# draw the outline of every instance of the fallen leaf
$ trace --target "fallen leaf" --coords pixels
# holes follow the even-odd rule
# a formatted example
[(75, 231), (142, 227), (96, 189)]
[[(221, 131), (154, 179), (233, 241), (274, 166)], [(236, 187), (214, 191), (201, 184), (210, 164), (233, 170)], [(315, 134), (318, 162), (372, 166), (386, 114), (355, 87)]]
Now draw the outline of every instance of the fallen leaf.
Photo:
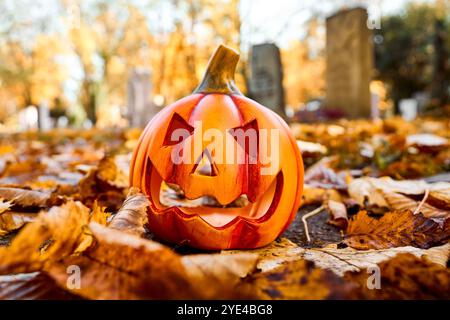
[(80, 299), (79, 297), (68, 292), (56, 285), (55, 281), (43, 272), (36, 272), (31, 273), (0, 276), (0, 300), (69, 300)]
[(52, 207), (48, 212), (43, 211), (36, 217), (35, 221), (26, 225), (14, 239), (9, 247), (0, 247), (0, 274), (32, 272), (40, 270), (46, 262), (60, 259), (89, 246), (91, 242), (91, 235), (87, 232), (86, 228), (91, 218), (90, 210), (79, 202), (68, 201), (67, 203), (59, 207)]
[(340, 229), (346, 229), (348, 225), (348, 219), (346, 206), (341, 202), (336, 201), (332, 200), (328, 200), (325, 204), (326, 207), (330, 215), (330, 220), (329, 218), (328, 223), (334, 225)]
[(359, 205), (364, 206), (368, 209), (372, 206), (388, 208), (392, 210), (409, 210), (414, 211), (419, 206), (421, 199), (413, 199), (412, 196), (423, 198), (427, 191), (430, 195), (426, 200), (440, 206), (439, 208), (434, 206), (430, 203), (425, 202), (421, 207), (421, 211), (425, 217), (434, 218), (446, 218), (450, 217), (450, 210), (446, 210), (450, 205), (450, 183), (443, 182), (433, 183), (428, 183), (423, 180), (406, 180), (400, 181), (387, 177), (378, 178), (365, 177), (351, 180), (348, 190), (350, 197), (357, 201)]
[(10, 201), (16, 206), (23, 208), (33, 207), (38, 208), (45, 208), (51, 205), (56, 205), (63, 200), (57, 197), (52, 197), (52, 192), (43, 192), (39, 191), (15, 188), (0, 187), (0, 198)]
[(119, 210), (113, 217), (109, 225), (110, 228), (120, 230), (140, 236), (144, 234), (145, 232), (144, 226), (147, 222), (147, 210), (150, 205), (148, 198), (144, 194), (140, 193), (140, 190), (136, 188), (131, 188), (122, 206)]
[(251, 291), (242, 290), (238, 288), (243, 278), (250, 274), (255, 270), (258, 257), (255, 253), (240, 253), (233, 255), (209, 254), (188, 255), (180, 258), (190, 279), (196, 288), (202, 291), (202, 296), (208, 299), (220, 298), (221, 299), (248, 299), (255, 298)]
[(342, 190), (347, 190), (347, 183), (345, 177), (345, 175), (336, 173), (334, 170), (329, 167), (329, 162), (332, 161), (332, 158), (324, 158), (306, 170), (304, 176), (304, 183), (310, 186), (320, 188)]
[(286, 263), (303, 259), (314, 262), (316, 266), (333, 272), (339, 276), (343, 276), (346, 271), (359, 271), (366, 268), (372, 267), (395, 256), (400, 253), (409, 253), (419, 257), (424, 257), (430, 261), (445, 267), (450, 256), (450, 243), (428, 249), (422, 249), (409, 246), (376, 250), (367, 250), (363, 251), (354, 249), (350, 247), (340, 248), (340, 244), (330, 244), (325, 247), (308, 249), (300, 247), (286, 238), (282, 238), (263, 248), (251, 250), (233, 250), (221, 251), (223, 255), (228, 254), (251, 253), (259, 255), (257, 269), (266, 272), (274, 269)]
[(375, 250), (357, 250), (350, 247), (344, 248), (340, 248), (336, 245), (330, 245), (323, 248), (307, 249), (303, 255), (304, 259), (315, 262), (316, 266), (332, 271), (338, 275), (343, 276), (345, 272), (352, 271), (358, 271), (376, 266), (381, 262), (391, 259), (401, 253), (407, 253), (412, 254), (418, 257), (423, 257), (434, 263), (445, 267), (450, 256), (450, 244), (426, 249), (422, 249), (409, 246)]
[(317, 204), (321, 204), (329, 199), (336, 201), (342, 201), (342, 197), (338, 191), (333, 189), (316, 188), (306, 185), (305, 185), (303, 190), (301, 206), (304, 206)]
[(106, 156), (100, 161), (96, 170), (96, 175), (99, 180), (109, 183), (109, 184), (118, 188), (128, 188), (128, 177), (126, 172), (122, 171), (118, 164), (116, 162), (116, 157)]
[(4, 200), (0, 198), (0, 214), (1, 214), (6, 211), (9, 210), (12, 205), (12, 202), (10, 201), (4, 201)]
[[(405, 210), (409, 210), (413, 212), (417, 209), (421, 201), (416, 201), (404, 195), (397, 193), (393, 192), (389, 193), (382, 191), (384, 197), (388, 203), (389, 207), (393, 210), (403, 211)], [(420, 211), (424, 217), (429, 218), (441, 218), (446, 219), (450, 218), (450, 211), (441, 210), (425, 202), (420, 207)]]
[(378, 220), (369, 216), (366, 211), (361, 211), (350, 221), (346, 233), (344, 243), (353, 248), (361, 250), (390, 248), (410, 245), (421, 248), (428, 248), (445, 243), (450, 239), (450, 220), (443, 221), (442, 225), (430, 219), (425, 218), (422, 214), (413, 215), (408, 209), (403, 211), (392, 211), (387, 213)]
[(68, 275), (65, 268), (70, 265), (79, 265), (81, 272), (83, 286), (79, 289), (68, 289), (83, 297), (91, 299), (164, 299), (235, 298), (241, 295), (235, 288), (241, 276), (245, 276), (255, 267), (257, 256), (253, 255), (226, 256), (210, 255), (205, 255), (181, 257), (165, 246), (156, 242), (140, 238), (135, 235), (105, 227), (93, 222), (88, 226), (95, 240), (95, 245), (86, 250), (82, 255), (68, 257), (56, 263), (47, 264), (46, 269), (49, 275), (61, 285), (65, 285)]
[(0, 213), (0, 236), (3, 236), (11, 232), (19, 229), (25, 225), (26, 223), (34, 221), (37, 214), (33, 213), (26, 213), (8, 212)]
[(357, 178), (359, 179), (354, 179), (349, 183), (348, 188), (348, 192), (351, 198), (352, 198), (362, 207), (370, 205), (375, 206), (382, 208), (383, 207), (387, 208), (388, 204), (384, 198), (381, 192), (378, 191), (372, 184), (370, 178)]
[(295, 261), (289, 262), (269, 271), (255, 274), (249, 277), (242, 286), (247, 290), (253, 290), (258, 298), (263, 299), (306, 299), (310, 300), (337, 299), (351, 298), (352, 292), (356, 287), (351, 283), (345, 281), (330, 271), (315, 267), (313, 262), (300, 259)]
[(419, 258), (410, 254), (402, 253), (389, 260), (382, 262), (378, 265), (380, 278), (380, 289), (368, 288), (368, 277), (375, 273), (371, 270), (362, 270), (356, 273), (352, 272), (345, 273), (345, 279), (359, 284), (362, 295), (360, 298), (369, 299), (396, 299), (413, 299), (417, 300), (434, 299), (450, 299), (450, 269), (431, 262), (424, 258)]

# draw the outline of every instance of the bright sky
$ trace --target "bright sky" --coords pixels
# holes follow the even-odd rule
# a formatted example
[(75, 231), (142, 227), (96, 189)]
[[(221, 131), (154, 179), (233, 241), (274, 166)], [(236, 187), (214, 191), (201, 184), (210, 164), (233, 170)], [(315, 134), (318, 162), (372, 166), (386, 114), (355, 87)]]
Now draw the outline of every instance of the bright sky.
[[(304, 24), (310, 17), (316, 13), (322, 16), (327, 16), (332, 14), (343, 6), (350, 7), (362, 6), (368, 8), (370, 17), (378, 17), (387, 14), (400, 13), (402, 10), (412, 0), (350, 0), (346, 1), (338, 0), (303, 0), (299, 1), (285, 0), (241, 0), (241, 15), (243, 22), (244, 47), (248, 43), (258, 43), (267, 41), (276, 42), (279, 46), (283, 47), (289, 44), (293, 40), (301, 38), (304, 34)], [(434, 0), (415, 0), (415, 2), (430, 2)]]

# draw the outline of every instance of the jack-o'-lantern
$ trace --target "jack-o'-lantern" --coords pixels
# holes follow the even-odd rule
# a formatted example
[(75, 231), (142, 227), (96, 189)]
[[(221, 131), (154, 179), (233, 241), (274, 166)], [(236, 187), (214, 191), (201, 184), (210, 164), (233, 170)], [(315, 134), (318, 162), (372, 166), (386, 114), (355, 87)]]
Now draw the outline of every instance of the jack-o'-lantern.
[[(151, 205), (148, 211), (148, 227), (158, 238), (174, 243), (205, 249), (240, 249), (261, 247), (271, 242), (284, 231), (294, 218), (300, 204), (303, 182), (303, 165), (301, 155), (288, 126), (276, 113), (252, 100), (243, 96), (234, 83), (234, 73), (239, 57), (238, 53), (226, 46), (219, 46), (210, 60), (202, 82), (192, 94), (164, 108), (152, 119), (143, 132), (133, 155), (130, 173), (130, 184), (140, 188), (149, 198)], [(167, 191), (174, 197), (174, 201), (166, 201)]]

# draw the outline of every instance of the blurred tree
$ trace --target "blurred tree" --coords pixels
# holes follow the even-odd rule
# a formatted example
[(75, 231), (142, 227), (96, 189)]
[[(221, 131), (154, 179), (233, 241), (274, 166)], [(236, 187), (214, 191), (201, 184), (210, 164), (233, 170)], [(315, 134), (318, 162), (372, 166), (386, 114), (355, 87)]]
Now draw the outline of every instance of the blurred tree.
[(0, 103), (13, 103), (16, 107), (20, 108), (32, 105), (37, 105), (45, 101), (51, 104), (54, 99), (63, 95), (62, 88), (62, 83), (67, 75), (61, 62), (58, 62), (58, 54), (64, 54), (64, 48), (61, 44), (61, 40), (55, 36), (40, 35), (36, 39), (30, 49), (25, 48), (21, 42), (14, 40), (8, 40), (0, 45), (0, 89), (3, 99), (6, 99)]
[(324, 49), (325, 45), (325, 33), (319, 30), (320, 24), (317, 18), (312, 18), (307, 25), (307, 33), (303, 40), (299, 40), (293, 43), (286, 49), (282, 50), (282, 58), (284, 73), (283, 86), (284, 84), (287, 105), (296, 108), (311, 99), (323, 97), (325, 93), (325, 79), (324, 75), (325, 69)]
[(69, 38), (72, 44), (73, 50), (78, 57), (83, 71), (83, 77), (79, 95), (79, 99), (85, 110), (88, 118), (95, 124), (97, 120), (97, 108), (103, 104), (123, 104), (126, 92), (127, 74), (131, 67), (149, 65), (150, 62), (146, 53), (152, 40), (145, 18), (138, 9), (131, 5), (119, 3), (113, 6), (108, 1), (98, 1), (94, 8), (90, 6), (80, 11), (80, 17), (78, 24), (72, 25)]
[[(80, 18), (77, 25), (72, 26), (69, 37), (74, 51), (79, 59), (83, 72), (83, 77), (79, 97), (88, 117), (94, 124), (97, 120), (96, 111), (100, 105), (124, 104), (126, 95), (126, 80), (132, 67), (144, 67), (151, 70), (153, 77), (153, 94), (163, 96), (166, 103), (174, 101), (190, 93), (197, 85), (211, 53), (219, 43), (225, 43), (238, 49), (240, 45), (240, 29), (239, 0), (222, 0), (218, 1), (206, 0), (172, 1), (171, 8), (176, 14), (166, 17), (174, 28), (169, 31), (155, 29), (151, 31), (148, 19), (139, 8), (124, 2), (112, 2), (99, 0), (92, 4), (80, 7)], [(237, 80), (245, 91), (244, 69), (241, 63)], [(67, 0), (62, 2), (67, 6)]]
[(450, 75), (450, 71), (448, 66), (450, 42), (448, 35), (450, 30), (449, 2), (439, 1), (437, 3), (423, 4), (412, 3), (407, 6), (404, 15), (387, 16), (382, 19), (381, 29), (375, 31), (375, 55), (377, 78), (386, 82), (389, 86), (389, 94), (398, 107), (399, 99), (411, 97), (417, 91), (431, 91), (432, 84), (437, 82), (432, 79), (439, 79), (439, 85), (434, 87), (434, 95), (442, 98), (441, 103), (447, 99), (448, 82)]

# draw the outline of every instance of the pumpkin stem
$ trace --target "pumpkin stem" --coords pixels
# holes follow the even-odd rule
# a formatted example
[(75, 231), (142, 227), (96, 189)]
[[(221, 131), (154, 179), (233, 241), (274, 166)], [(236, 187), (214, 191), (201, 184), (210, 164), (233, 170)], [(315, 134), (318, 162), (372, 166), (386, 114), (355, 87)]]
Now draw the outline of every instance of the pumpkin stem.
[(234, 80), (234, 76), (237, 64), (239, 60), (239, 53), (236, 51), (224, 45), (219, 45), (210, 59), (206, 71), (200, 84), (194, 91), (194, 93), (212, 93), (235, 94), (242, 95), (242, 94), (237, 87)]

